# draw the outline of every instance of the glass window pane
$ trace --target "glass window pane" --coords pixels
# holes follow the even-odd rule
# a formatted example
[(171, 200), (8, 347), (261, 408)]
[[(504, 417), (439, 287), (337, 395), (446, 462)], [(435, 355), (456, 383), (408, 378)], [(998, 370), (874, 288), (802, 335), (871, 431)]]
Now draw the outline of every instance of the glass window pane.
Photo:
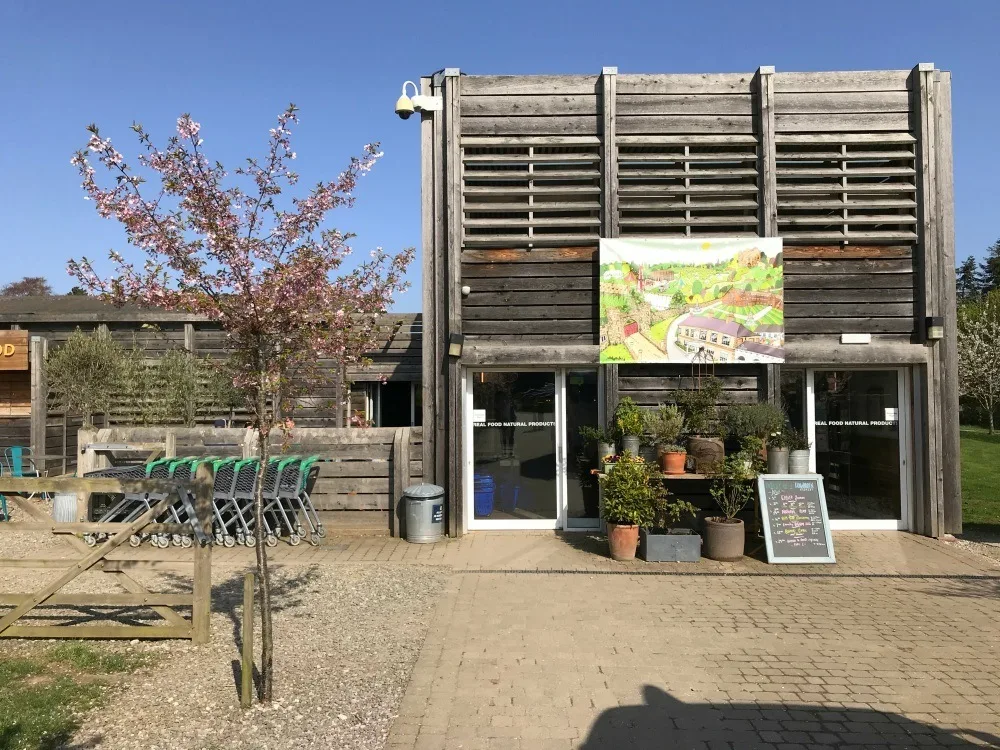
[(592, 443), (588, 445), (580, 436), (580, 429), (585, 426), (598, 427), (598, 372), (593, 370), (571, 371), (566, 374), (566, 392), (567, 518), (567, 526), (581, 528), (599, 527), (598, 513), (599, 495), (597, 480), (590, 472), (597, 465), (596, 446)]
[(817, 370), (814, 374), (816, 438), (814, 447), (818, 472), (823, 475), (830, 518), (901, 520), (900, 447), (898, 375), (895, 371), (873, 371)]
[(473, 371), (472, 376), (473, 410), (474, 515), (476, 519), (507, 519), (532, 520), (557, 519), (555, 427), (555, 372), (503, 372)]
[(805, 433), (805, 370), (787, 369), (782, 367), (780, 371), (781, 401), (791, 426), (798, 431)]

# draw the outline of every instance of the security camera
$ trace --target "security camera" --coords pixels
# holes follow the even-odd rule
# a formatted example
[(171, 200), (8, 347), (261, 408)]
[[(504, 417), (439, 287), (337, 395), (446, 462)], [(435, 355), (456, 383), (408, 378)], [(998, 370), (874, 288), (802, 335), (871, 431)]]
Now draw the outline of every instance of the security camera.
[(403, 85), (401, 95), (397, 100), (395, 107), (395, 112), (401, 119), (406, 120), (415, 112), (415, 108), (413, 102), (406, 92), (407, 83), (413, 87), (414, 98), (418, 95), (416, 84), (411, 81), (406, 81)]
[[(441, 111), (443, 107), (443, 100), (438, 96), (419, 95), (416, 84), (411, 81), (406, 81), (403, 85), (401, 95), (397, 100), (395, 107), (395, 112), (401, 119), (406, 120), (415, 112), (426, 112)], [(413, 97), (407, 95), (407, 84), (413, 87)]]

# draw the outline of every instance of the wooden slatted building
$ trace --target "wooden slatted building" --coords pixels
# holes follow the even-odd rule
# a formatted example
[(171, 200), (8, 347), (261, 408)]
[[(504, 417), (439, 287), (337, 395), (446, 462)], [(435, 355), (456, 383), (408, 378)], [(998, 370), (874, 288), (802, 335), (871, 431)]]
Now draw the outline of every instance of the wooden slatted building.
[[(755, 73), (626, 75), (607, 67), (598, 75), (483, 76), (447, 69), (421, 79), (421, 94), (442, 97), (442, 110), (422, 113), (425, 479), (447, 487), (450, 534), (477, 528), (584, 528), (595, 507), (573, 469), (579, 423), (605, 419), (623, 394), (648, 407), (671, 399), (673, 390), (695, 386), (698, 373), (686, 365), (598, 365), (597, 249), (601, 237), (782, 237), (784, 245), (786, 359), (784, 365), (717, 365), (729, 401), (783, 399), (792, 419), (814, 439), (814, 460), (832, 492), (844, 495), (842, 528), (901, 528), (933, 536), (961, 530), (958, 446), (950, 73), (922, 63), (911, 70), (797, 73), (762, 66)], [(550, 430), (553, 437), (505, 436), (502, 429)], [(928, 320), (943, 318), (944, 339), (929, 339)], [(497, 389), (506, 389), (509, 415), (498, 413)], [(889, 455), (881, 464), (865, 456), (873, 452)]]
[[(201, 356), (224, 357), (226, 352), (225, 331), (204, 319), (181, 313), (125, 307), (119, 309), (92, 298), (76, 296), (11, 298), (0, 300), (0, 332), (17, 331), (30, 347), (30, 355), (15, 369), (5, 370), (0, 359), (0, 452), (12, 445), (30, 446), (36, 456), (53, 456), (47, 462), (49, 468), (73, 468), (76, 456), (76, 432), (80, 425), (79, 417), (67, 417), (47, 407), (43, 363), (47, 352), (62, 345), (77, 328), (87, 332), (103, 329), (125, 347), (139, 346), (152, 361), (169, 349), (185, 349)], [(421, 414), (420, 395), (422, 326), (420, 313), (386, 314), (380, 321), (382, 336), (378, 349), (367, 354), (369, 365), (347, 367), (340, 376), (335, 362), (322, 362), (331, 375), (322, 385), (298, 400), (293, 415), (299, 427), (341, 427), (364, 422), (377, 426), (419, 426)], [(130, 405), (122, 403), (106, 415), (96, 417), (99, 427), (131, 424)], [(233, 415), (203, 410), (198, 421), (206, 425)], [(344, 394), (342, 409), (336, 409), (338, 391)]]

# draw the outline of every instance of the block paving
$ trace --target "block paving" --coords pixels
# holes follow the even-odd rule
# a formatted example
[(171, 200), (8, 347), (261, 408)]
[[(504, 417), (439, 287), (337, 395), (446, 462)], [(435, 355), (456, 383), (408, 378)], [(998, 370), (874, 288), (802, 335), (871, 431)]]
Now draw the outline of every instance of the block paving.
[[(507, 532), (477, 533), (431, 545), (414, 545), (389, 537), (330, 538), (318, 547), (280, 545), (270, 552), (276, 565), (358, 563), (444, 566), (453, 570), (386, 743), (392, 749), (433, 750), (461, 748), (517, 750), (643, 748), (727, 749), (1000, 747), (1000, 564), (946, 542), (895, 532), (834, 532), (837, 565), (767, 565), (757, 541), (748, 545), (752, 555), (739, 563), (652, 564), (611, 562), (599, 535)], [(216, 549), (215, 565), (245, 567), (253, 563), (249, 549)], [(163, 551), (123, 550), (120, 557), (164, 556)]]

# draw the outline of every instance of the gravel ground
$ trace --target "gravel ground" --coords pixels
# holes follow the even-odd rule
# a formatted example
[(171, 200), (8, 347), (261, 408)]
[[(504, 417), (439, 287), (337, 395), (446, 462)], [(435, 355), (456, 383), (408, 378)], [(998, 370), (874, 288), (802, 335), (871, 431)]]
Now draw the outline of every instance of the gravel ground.
[[(431, 566), (356, 564), (319, 566), (284, 565), (273, 569), (275, 646), (275, 701), (271, 707), (239, 710), (238, 673), (244, 569), (213, 568), (212, 643), (200, 647), (184, 641), (113, 643), (104, 647), (155, 653), (156, 665), (131, 674), (109, 704), (86, 719), (71, 748), (219, 750), (281, 748), (382, 749), (449, 571)], [(11, 569), (0, 572), (0, 592), (30, 590), (59, 572)], [(44, 555), (40, 536), (8, 533), (3, 536), (4, 556)], [(188, 574), (135, 575), (155, 591), (191, 590)], [(120, 591), (104, 574), (81, 575), (66, 591)], [(52, 643), (20, 642), (16, 650), (51, 647)], [(48, 553), (67, 550), (57, 542)], [(256, 651), (259, 659), (259, 620)]]
[(1000, 563), (1000, 541), (995, 540), (962, 538), (957, 538), (950, 543), (961, 549), (974, 552), (991, 560), (996, 563)]

